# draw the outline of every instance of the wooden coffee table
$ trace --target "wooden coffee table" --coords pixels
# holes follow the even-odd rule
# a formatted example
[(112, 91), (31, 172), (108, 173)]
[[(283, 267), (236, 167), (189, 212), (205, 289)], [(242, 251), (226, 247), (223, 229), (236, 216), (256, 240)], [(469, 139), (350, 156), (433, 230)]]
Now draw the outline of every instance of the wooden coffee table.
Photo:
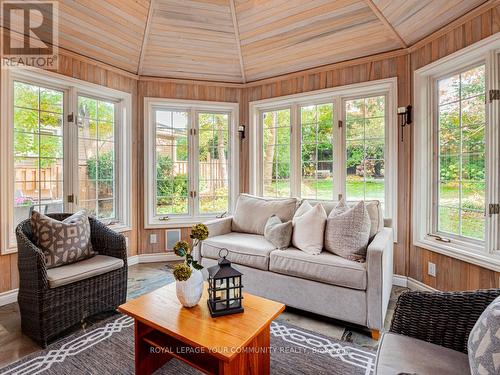
[(243, 303), (245, 311), (243, 313), (212, 318), (207, 307), (207, 284), (199, 304), (191, 308), (183, 308), (176, 297), (175, 284), (173, 283), (121, 305), (119, 311), (135, 318), (135, 373), (140, 375), (152, 373), (174, 357), (207, 374), (270, 374), (270, 323), (285, 309), (283, 304), (245, 293)]

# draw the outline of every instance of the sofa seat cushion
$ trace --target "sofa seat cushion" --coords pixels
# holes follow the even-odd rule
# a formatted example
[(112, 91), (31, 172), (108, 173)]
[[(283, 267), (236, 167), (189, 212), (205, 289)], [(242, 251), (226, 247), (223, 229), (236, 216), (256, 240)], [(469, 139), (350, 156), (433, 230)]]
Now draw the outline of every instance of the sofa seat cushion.
[(118, 258), (102, 255), (97, 255), (91, 258), (74, 263), (50, 269), (47, 270), (47, 275), (49, 286), (49, 288), (55, 288), (109, 272), (115, 270), (122, 268), (124, 264), (123, 260)]
[(417, 339), (389, 332), (384, 334), (379, 345), (376, 366), (376, 375), (390, 375), (407, 373), (407, 374), (430, 375), (438, 374), (443, 375), (453, 375), (470, 374), (468, 359), (467, 354)]
[(311, 255), (292, 247), (285, 250), (276, 250), (270, 253), (270, 259), (269, 270), (274, 272), (344, 287), (361, 290), (366, 290), (367, 280), (367, 274), (365, 264), (345, 259), (339, 256), (324, 251), (317, 255)]
[(210, 237), (202, 242), (201, 251), (202, 257), (213, 259), (219, 259), (219, 251), (222, 247), (228, 249), (229, 253), (227, 257), (232, 263), (244, 265), (255, 268), (264, 270), (268, 270), (269, 262), (269, 255), (271, 251), (275, 250), (275, 246), (267, 240), (261, 235), (232, 232), (224, 235)]

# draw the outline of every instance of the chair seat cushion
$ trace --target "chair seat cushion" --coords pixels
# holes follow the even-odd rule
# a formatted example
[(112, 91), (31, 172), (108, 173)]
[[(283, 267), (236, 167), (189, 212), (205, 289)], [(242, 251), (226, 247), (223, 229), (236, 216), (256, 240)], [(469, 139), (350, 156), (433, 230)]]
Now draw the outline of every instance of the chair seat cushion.
[(270, 253), (270, 262), (269, 267), (270, 271), (283, 274), (349, 288), (361, 290), (366, 290), (367, 280), (367, 274), (365, 264), (345, 259), (339, 256), (324, 251), (317, 255), (311, 255), (292, 247), (285, 250), (276, 250)]
[(219, 259), (219, 251), (222, 247), (228, 249), (229, 253), (227, 259), (234, 263), (268, 271), (269, 261), (269, 255), (276, 247), (261, 235), (232, 232), (224, 235), (210, 237), (202, 242), (201, 251), (202, 257), (213, 259)]
[(463, 353), (417, 339), (389, 332), (384, 334), (379, 345), (376, 366), (376, 375), (393, 375), (403, 373), (423, 375), (453, 375), (470, 374), (468, 356)]
[(102, 255), (97, 255), (91, 258), (74, 263), (50, 269), (47, 270), (47, 275), (49, 286), (49, 288), (55, 288), (109, 272), (115, 270), (122, 268), (124, 264), (123, 260), (118, 258)]

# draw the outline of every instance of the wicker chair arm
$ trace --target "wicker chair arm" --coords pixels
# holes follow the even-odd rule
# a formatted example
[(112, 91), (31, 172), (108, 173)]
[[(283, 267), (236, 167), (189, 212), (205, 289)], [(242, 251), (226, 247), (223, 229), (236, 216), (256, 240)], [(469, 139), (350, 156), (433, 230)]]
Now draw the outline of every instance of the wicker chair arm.
[(89, 218), (91, 229), (91, 238), (93, 249), (100, 254), (122, 259), (127, 265), (127, 256), (126, 241), (123, 235), (112, 230), (98, 220), (93, 218)]
[(30, 225), (28, 219), (20, 224), (16, 229), (16, 234), (18, 254), (18, 265), (20, 289), (29, 290), (47, 289), (48, 285), (47, 270), (46, 265), (45, 256), (42, 250), (35, 246), (22, 229)]
[(396, 333), (416, 338), (458, 351), (467, 353), (467, 341), (471, 330), (481, 314), (485, 309), (500, 293), (500, 289), (483, 290), (460, 292), (406, 292), (399, 297), (392, 321), (390, 331)]

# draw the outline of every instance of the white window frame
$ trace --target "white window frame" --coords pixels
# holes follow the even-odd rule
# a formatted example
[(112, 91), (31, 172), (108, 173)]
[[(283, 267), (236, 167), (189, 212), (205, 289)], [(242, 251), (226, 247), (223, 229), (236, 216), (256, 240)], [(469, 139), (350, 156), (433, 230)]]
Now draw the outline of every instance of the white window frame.
[(437, 111), (435, 97), (437, 80), (441, 78), (477, 65), (485, 64), (486, 80), (486, 157), (485, 204), (487, 213), (489, 203), (499, 203), (500, 189), (498, 185), (500, 163), (497, 156), (500, 152), (499, 137), (500, 133), (498, 101), (489, 102), (488, 90), (500, 88), (498, 75), (500, 46), (500, 35), (496, 34), (481, 41), (414, 71), (415, 126), (414, 130), (413, 165), (413, 208), (413, 245), (494, 270), (500, 271), (499, 215), (486, 215), (485, 232), (485, 240), (481, 241), (455, 236), (442, 236), (451, 242), (444, 242), (434, 234), (435, 214), (433, 201), (436, 182), (434, 178), (436, 166), (433, 149), (436, 143), (435, 120)]
[[(115, 102), (115, 111), (116, 115), (115, 124), (117, 128), (115, 141), (118, 146), (116, 150), (117, 168), (116, 187), (116, 209), (118, 213), (118, 220), (109, 225), (111, 229), (121, 232), (132, 230), (131, 212), (132, 208), (131, 194), (132, 178), (131, 170), (132, 164), (131, 154), (132, 104), (132, 98), (131, 94), (48, 71), (15, 67), (1, 70), (1, 89), (0, 164), (3, 176), (0, 185), (0, 215), (3, 219), (0, 228), (0, 242), (1, 254), (17, 253), (17, 247), (15, 239), (13, 218), (14, 176), (13, 135), (13, 84), (17, 80), (63, 91), (67, 98), (64, 103), (63, 127), (65, 132), (64, 141), (64, 210), (69, 213), (77, 209), (78, 195), (78, 171), (67, 166), (76, 165), (78, 156), (69, 150), (78, 150), (78, 132), (75, 126), (69, 123), (67, 117), (69, 113), (73, 113), (76, 121), (78, 95), (85, 95)], [(76, 204), (68, 203), (67, 198), (68, 194), (74, 194), (76, 198)]]
[[(334, 181), (345, 181), (346, 177), (345, 162), (345, 124), (338, 128), (338, 121), (345, 119), (344, 100), (381, 95), (386, 95), (386, 104), (385, 161), (385, 216), (392, 219), (395, 239), (397, 239), (397, 234), (398, 156), (397, 93), (397, 77), (385, 79), (372, 81), (274, 98), (255, 101), (249, 103), (250, 124), (250, 141), (249, 167), (250, 193), (257, 195), (262, 195), (262, 142), (261, 113), (269, 110), (290, 108), (291, 134), (291, 196), (298, 196), (300, 191), (301, 177), (300, 169), (301, 151), (301, 135), (299, 130), (300, 106), (328, 103), (334, 103), (333, 132), (334, 152), (333, 156), (334, 164)], [(345, 183), (339, 184), (334, 182), (332, 200), (345, 196)]]
[[(198, 213), (199, 201), (199, 194), (193, 199), (189, 197), (189, 215), (155, 215), (155, 178), (156, 174), (155, 167), (155, 133), (154, 110), (158, 108), (184, 110), (188, 112), (188, 134), (190, 133), (190, 129), (197, 129), (197, 115), (201, 112), (219, 112), (228, 113), (230, 118), (229, 125), (229, 169), (229, 214), (233, 211), (239, 191), (239, 137), (238, 133), (239, 111), (238, 103), (207, 101), (144, 97), (144, 127), (145, 131), (144, 144), (144, 204), (145, 228), (171, 228), (188, 227), (203, 221), (220, 216), (220, 214), (202, 214)], [(189, 152), (189, 191), (198, 191), (198, 174), (197, 167), (199, 162), (197, 158), (198, 146), (198, 131), (195, 137), (188, 135)]]

